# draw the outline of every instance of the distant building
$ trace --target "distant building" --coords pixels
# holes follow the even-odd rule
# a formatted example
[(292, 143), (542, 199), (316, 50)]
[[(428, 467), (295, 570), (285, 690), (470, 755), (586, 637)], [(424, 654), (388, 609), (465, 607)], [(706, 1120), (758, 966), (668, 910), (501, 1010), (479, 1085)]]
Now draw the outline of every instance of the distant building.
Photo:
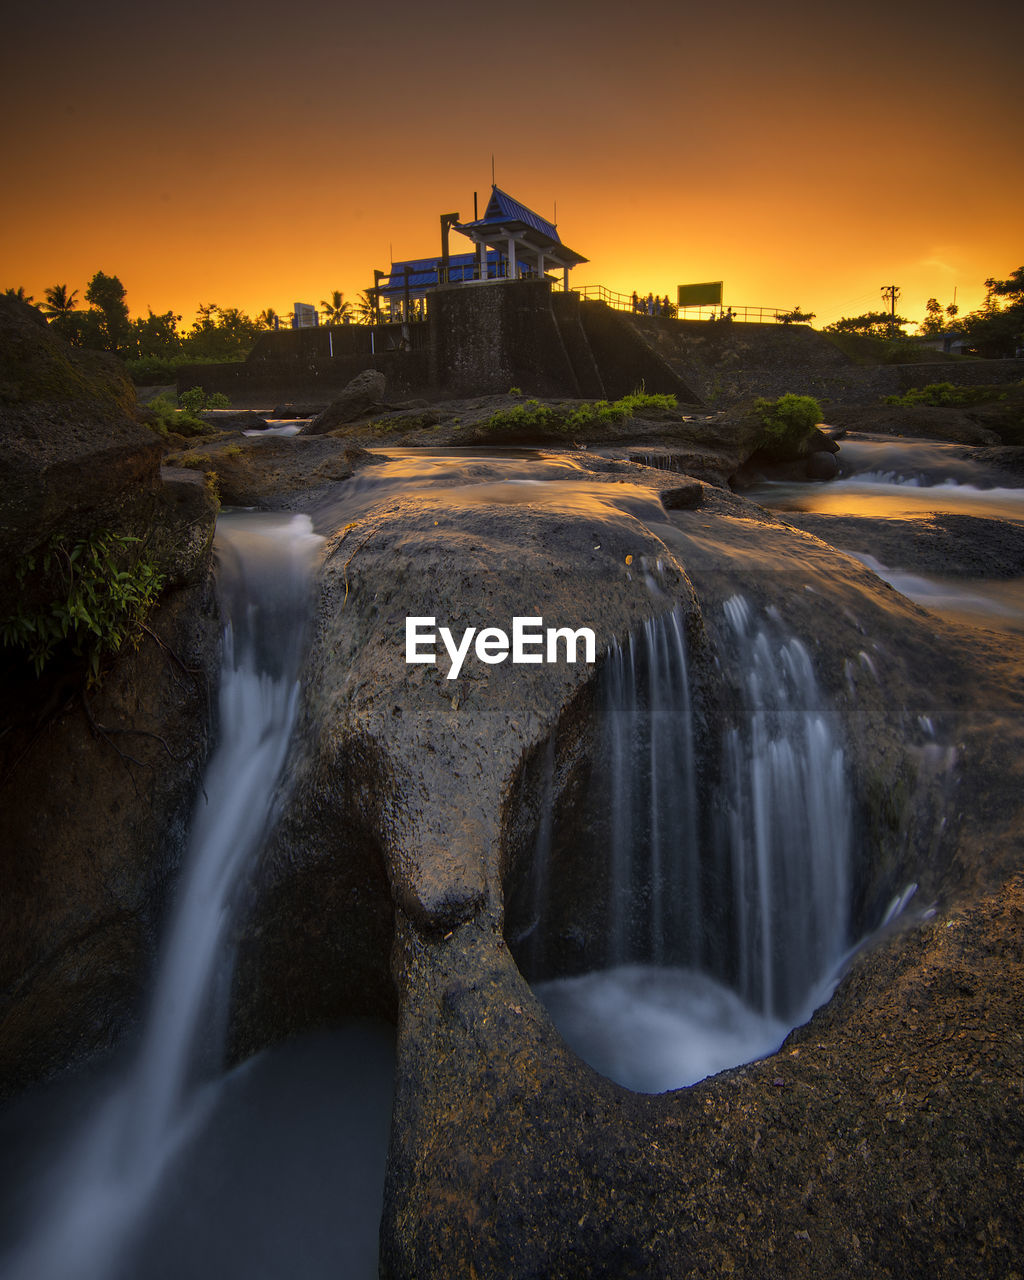
[[(371, 293), (383, 313), (408, 319), (424, 316), (428, 293), (444, 284), (470, 284), (503, 279), (548, 279), (557, 282), (556, 272), (561, 272), (561, 286), (567, 291), (569, 271), (588, 260), (562, 243), (555, 224), (545, 219), (494, 185), (483, 217), (460, 223), (457, 214), (441, 216), (441, 254), (436, 257), (392, 263), (390, 272), (375, 272), (375, 286)], [(467, 237), (476, 246), (472, 253), (451, 255), (448, 251), (448, 237), (451, 229)]]
[(296, 302), (293, 307), (292, 328), (297, 329), (319, 327), (319, 318), (315, 305)]

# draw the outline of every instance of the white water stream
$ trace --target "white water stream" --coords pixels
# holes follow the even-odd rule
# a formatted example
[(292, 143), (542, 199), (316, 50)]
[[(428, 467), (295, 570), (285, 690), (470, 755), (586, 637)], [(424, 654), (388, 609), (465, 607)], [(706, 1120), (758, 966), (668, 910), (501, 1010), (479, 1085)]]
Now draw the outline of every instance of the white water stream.
[(578, 976), (537, 983), (535, 989), (569, 1046), (604, 1074), (637, 1091), (656, 1092), (691, 1084), (714, 1072), (769, 1054), (830, 995), (840, 962), (847, 953), (852, 812), (842, 749), (804, 646), (770, 619), (757, 617), (746, 600), (738, 595), (726, 601), (717, 639), (723, 671), (738, 673), (735, 719), (722, 728), (723, 760), (708, 812), (701, 813), (686, 649), (681, 616), (675, 611), (652, 622), (608, 659), (604, 719), (608, 770), (600, 785), (608, 815), (609, 945), (607, 967)]

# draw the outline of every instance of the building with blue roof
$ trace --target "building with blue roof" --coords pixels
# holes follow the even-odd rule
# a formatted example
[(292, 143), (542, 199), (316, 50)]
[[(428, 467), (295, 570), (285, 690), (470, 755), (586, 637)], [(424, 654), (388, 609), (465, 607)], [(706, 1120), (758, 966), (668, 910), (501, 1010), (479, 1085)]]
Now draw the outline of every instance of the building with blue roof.
[[(442, 250), (440, 256), (392, 263), (389, 273), (375, 272), (374, 290), (380, 309), (407, 319), (425, 315), (425, 300), (429, 293), (442, 285), (478, 284), (489, 281), (531, 278), (555, 280), (554, 272), (561, 271), (563, 289), (568, 290), (569, 270), (588, 260), (562, 243), (555, 225), (494, 185), (483, 217), (460, 223), (458, 214), (441, 215)], [(451, 255), (448, 250), (449, 230), (456, 230), (474, 243), (473, 253)]]

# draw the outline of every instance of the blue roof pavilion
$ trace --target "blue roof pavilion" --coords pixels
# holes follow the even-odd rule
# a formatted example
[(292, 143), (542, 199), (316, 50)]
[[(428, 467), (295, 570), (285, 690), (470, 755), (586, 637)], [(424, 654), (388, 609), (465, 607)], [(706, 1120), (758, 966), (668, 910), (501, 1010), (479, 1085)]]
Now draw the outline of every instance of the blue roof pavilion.
[(483, 217), (467, 223), (454, 222), (453, 227), (475, 243), (479, 254), (491, 250), (501, 253), (508, 263), (507, 277), (514, 279), (524, 274), (543, 278), (549, 269), (562, 269), (564, 285), (568, 289), (568, 270), (588, 260), (562, 243), (555, 224), (543, 218), (495, 185)]
[[(442, 253), (437, 257), (392, 262), (389, 272), (374, 271), (375, 281), (371, 294), (392, 319), (425, 318), (425, 298), (439, 286), (528, 278), (553, 280), (549, 273), (561, 269), (564, 289), (568, 289), (568, 270), (588, 260), (562, 243), (555, 224), (542, 217), (494, 185), (483, 217), (460, 223), (458, 213), (441, 215)], [(449, 230), (456, 230), (474, 243), (473, 253), (449, 254)]]

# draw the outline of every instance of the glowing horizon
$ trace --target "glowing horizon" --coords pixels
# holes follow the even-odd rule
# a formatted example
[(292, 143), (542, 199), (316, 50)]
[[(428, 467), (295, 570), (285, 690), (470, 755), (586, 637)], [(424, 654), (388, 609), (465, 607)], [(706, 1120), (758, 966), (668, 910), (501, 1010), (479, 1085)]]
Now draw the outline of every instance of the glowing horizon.
[(122, 0), (100, 0), (88, 13), (57, 0), (43, 12), (16, 12), (0, 67), (8, 120), (19, 120), (0, 145), (11, 197), (0, 215), (0, 289), (22, 287), (38, 301), (52, 284), (83, 291), (97, 269), (121, 278), (133, 316), (174, 311), (187, 327), (203, 303), (286, 314), (296, 301), (318, 304), (337, 288), (352, 302), (391, 261), (438, 254), (440, 213), (471, 215), (474, 189), (483, 205), (490, 190), (492, 154), (498, 186), (557, 223), (564, 242), (591, 260), (570, 274), (570, 283), (675, 297), (677, 284), (723, 278), (726, 305), (798, 306), (816, 314), (815, 326), (883, 306), (881, 286), (899, 285), (897, 312), (917, 325), (931, 296), (968, 313), (982, 302), (986, 277), (1005, 278), (1024, 261), (1024, 179), (1017, 144), (1024, 118), (1016, 61), (1024, 19), (982, 2), (969, 20), (948, 0), (865, 1), (854, 17), (795, 0), (769, 11), (739, 0), (720, 14), (683, 14), (671, 0), (638, 0), (627, 14), (604, 0), (521, 1), (517, 37), (510, 40), (500, 17), (453, 0), (440, 33), (410, 5), (353, 16), (317, 0), (302, 21), (285, 25), (269, 0), (214, 13), (187, 0), (166, 29)]

